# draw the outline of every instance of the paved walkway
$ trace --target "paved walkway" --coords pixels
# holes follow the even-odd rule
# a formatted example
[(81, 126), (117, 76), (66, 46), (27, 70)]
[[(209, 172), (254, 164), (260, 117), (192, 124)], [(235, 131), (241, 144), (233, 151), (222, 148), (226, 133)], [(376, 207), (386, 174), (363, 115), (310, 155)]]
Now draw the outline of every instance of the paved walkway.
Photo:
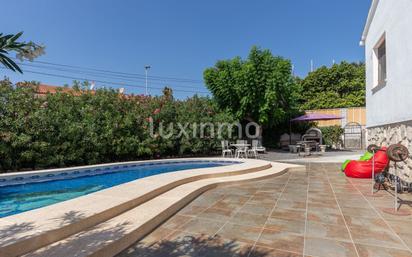
[[(288, 173), (276, 178), (230, 186), (220, 187), (207, 192), (195, 200), (146, 237), (121, 253), (118, 257), (176, 257), (180, 256), (209, 257), (235, 256), (240, 257), (289, 257), (302, 256), (325, 257), (353, 256), (390, 257), (403, 257), (412, 256), (412, 216), (402, 217), (388, 215), (381, 211), (381, 207), (391, 207), (393, 198), (389, 193), (382, 191), (378, 193), (382, 197), (369, 197), (364, 195), (370, 191), (369, 180), (347, 179), (338, 169), (338, 164), (308, 164), (307, 172), (298, 172)], [(412, 211), (412, 201), (409, 202), (401, 208)], [(407, 200), (412, 200), (410, 193), (400, 196)]]
[(341, 163), (348, 159), (359, 159), (360, 156), (364, 154), (365, 150), (357, 150), (327, 151), (321, 155), (317, 153), (312, 153), (312, 155), (304, 157), (304, 155), (300, 156), (296, 153), (290, 153), (286, 151), (277, 150), (275, 151), (269, 151), (264, 154), (260, 154), (260, 158), (271, 161), (291, 162), (296, 163), (304, 163), (309, 161), (312, 163)]

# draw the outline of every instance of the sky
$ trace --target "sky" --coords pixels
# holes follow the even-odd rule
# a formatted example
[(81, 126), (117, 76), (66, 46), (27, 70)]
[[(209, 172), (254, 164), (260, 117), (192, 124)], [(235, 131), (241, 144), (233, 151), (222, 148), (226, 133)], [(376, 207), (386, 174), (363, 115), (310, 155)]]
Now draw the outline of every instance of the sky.
[[(95, 82), (96, 87), (124, 87), (126, 92), (140, 94), (145, 93), (144, 66), (150, 64), (148, 85), (150, 94), (159, 94), (161, 88), (167, 85), (173, 88), (175, 96), (182, 98), (198, 93), (202, 95), (207, 92), (203, 82), (203, 71), (215, 64), (217, 60), (228, 59), (238, 56), (245, 58), (253, 45), (266, 49), (270, 49), (273, 54), (282, 56), (292, 61), (296, 75), (303, 77), (310, 71), (310, 63), (312, 59), (315, 68), (344, 60), (351, 61), (364, 61), (364, 50), (359, 44), (371, 0), (260, 0), (256, 1), (236, 0), (209, 0), (205, 1), (183, 0), (117, 0), (20, 0), (18, 1), (3, 1), (0, 19), (1, 28), (0, 33), (8, 34), (24, 31), (23, 40), (45, 44), (47, 53), (21, 68), (26, 72), (22, 75), (0, 69), (0, 75), (9, 77), (13, 81), (33, 80), (52, 85), (72, 84), (73, 78), (87, 79)], [(107, 73), (83, 68), (125, 73), (129, 74)], [(56, 64), (80, 67), (56, 66)]]

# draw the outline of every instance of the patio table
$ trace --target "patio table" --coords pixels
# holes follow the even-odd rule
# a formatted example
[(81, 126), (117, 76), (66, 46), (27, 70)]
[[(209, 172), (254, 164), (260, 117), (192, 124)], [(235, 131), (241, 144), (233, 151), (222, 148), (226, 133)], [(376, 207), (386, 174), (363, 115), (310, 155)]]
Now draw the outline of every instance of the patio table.
[[(236, 148), (235, 153), (235, 157), (236, 155), (236, 153), (238, 150), (247, 149), (245, 150), (246, 152), (248, 147), (249, 149), (250, 145), (251, 144), (237, 143), (233, 143), (235, 144), (230, 144), (231, 146)], [(245, 154), (246, 159), (247, 157), (247, 152)]]
[(251, 145), (249, 144), (239, 144), (233, 143), (235, 144), (229, 144), (234, 147), (239, 148), (249, 147)]
[[(315, 151), (318, 152), (319, 144), (317, 141), (310, 140), (308, 141), (298, 141), (296, 142), (298, 153), (298, 155), (299, 157), (303, 148), (303, 151), (305, 151), (305, 148), (309, 147), (311, 148), (314, 144), (315, 146)], [(309, 152), (307, 155), (310, 155), (310, 149)]]

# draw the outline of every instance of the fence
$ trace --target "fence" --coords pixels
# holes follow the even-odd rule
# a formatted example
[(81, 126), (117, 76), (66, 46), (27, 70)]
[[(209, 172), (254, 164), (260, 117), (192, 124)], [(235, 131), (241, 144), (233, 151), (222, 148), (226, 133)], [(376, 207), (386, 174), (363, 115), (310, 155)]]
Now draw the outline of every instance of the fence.
[(342, 117), (343, 118), (339, 120), (319, 121), (317, 122), (319, 127), (323, 127), (337, 125), (345, 128), (345, 132), (343, 136), (344, 147), (348, 149), (361, 149), (365, 148), (365, 138), (366, 132), (365, 128), (366, 124), (366, 107), (353, 107), (351, 108), (341, 108), (327, 109), (307, 110), (306, 113), (313, 113), (330, 114)]
[(346, 124), (351, 123), (356, 123), (360, 124), (363, 128), (366, 126), (366, 108), (364, 107), (353, 107), (351, 108), (342, 108), (326, 109), (308, 110), (304, 112), (309, 113), (313, 113), (330, 114), (343, 117), (343, 119), (339, 120), (319, 121), (318, 124), (319, 127), (338, 125), (344, 128)]

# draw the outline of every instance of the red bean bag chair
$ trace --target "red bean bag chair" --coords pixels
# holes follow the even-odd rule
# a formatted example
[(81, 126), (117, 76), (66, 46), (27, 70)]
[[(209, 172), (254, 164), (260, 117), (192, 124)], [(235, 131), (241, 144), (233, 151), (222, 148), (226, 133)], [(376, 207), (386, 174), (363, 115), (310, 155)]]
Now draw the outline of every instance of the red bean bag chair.
[[(372, 176), (372, 164), (373, 158), (370, 158), (372, 159), (366, 161), (354, 160), (350, 161), (345, 168), (344, 172), (345, 172), (346, 176), (356, 178), (371, 178)], [(386, 153), (386, 147), (382, 147), (380, 150), (375, 153), (375, 174), (382, 172), (388, 165), (389, 164), (389, 160)]]

